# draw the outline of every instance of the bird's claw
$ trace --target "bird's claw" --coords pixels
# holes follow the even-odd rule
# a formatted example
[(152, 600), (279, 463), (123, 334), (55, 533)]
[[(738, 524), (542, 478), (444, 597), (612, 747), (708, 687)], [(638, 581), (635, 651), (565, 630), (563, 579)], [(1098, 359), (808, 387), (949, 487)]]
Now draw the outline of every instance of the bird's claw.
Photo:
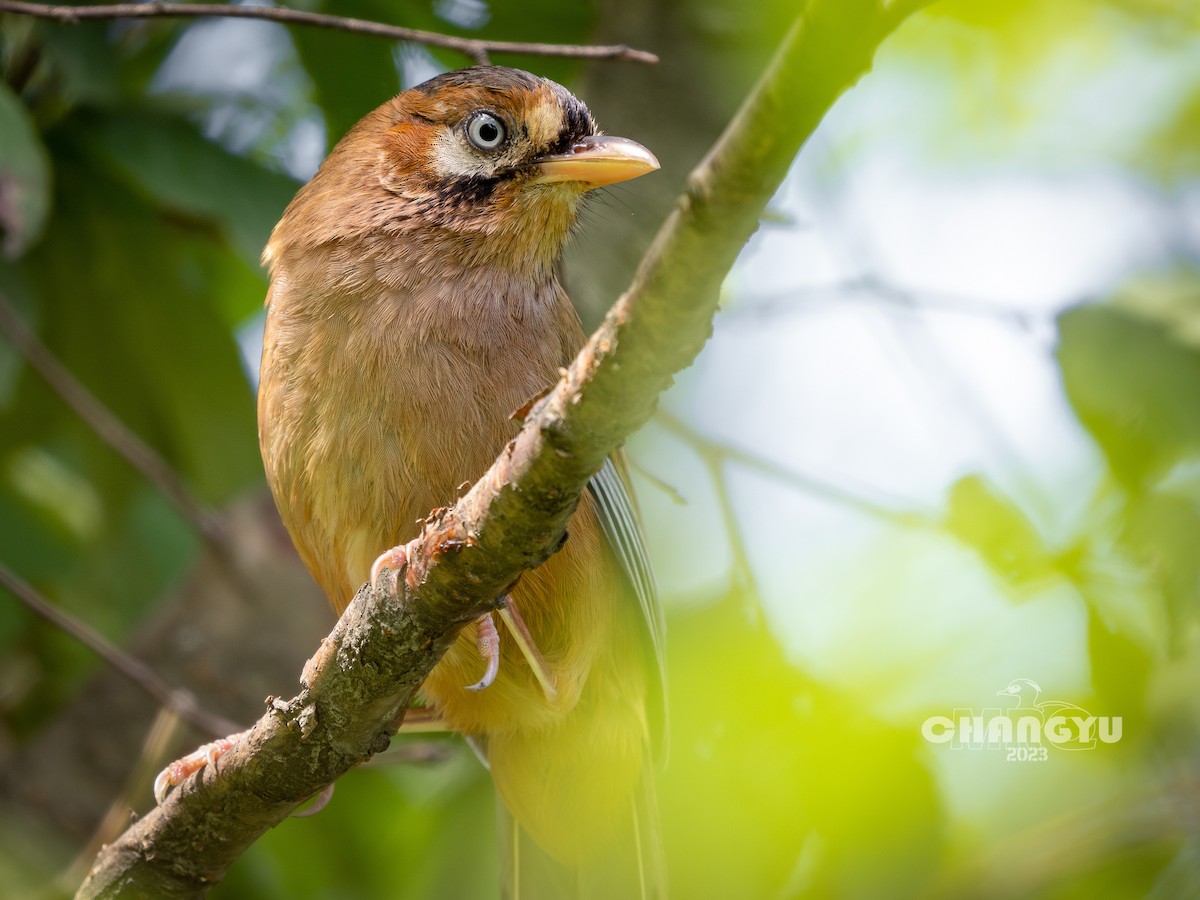
[(400, 545), (387, 550), (376, 559), (372, 565), (370, 572), (370, 582), (373, 590), (379, 591), (379, 581), (380, 576), (384, 570), (392, 570), (394, 580), (407, 564), (407, 554), (405, 545)]
[(171, 763), (160, 772), (155, 779), (153, 789), (156, 804), (161, 804), (170, 790), (184, 781), (191, 775), (207, 766), (215, 766), (218, 759), (233, 747), (233, 738), (223, 738), (204, 745), (191, 753)]
[(480, 681), (465, 688), (470, 691), (481, 691), (491, 686), (494, 682), (499, 670), (500, 658), (500, 647), (499, 636), (490, 612), (480, 617), (476, 622), (478, 648), (481, 656), (487, 663), (485, 672)]

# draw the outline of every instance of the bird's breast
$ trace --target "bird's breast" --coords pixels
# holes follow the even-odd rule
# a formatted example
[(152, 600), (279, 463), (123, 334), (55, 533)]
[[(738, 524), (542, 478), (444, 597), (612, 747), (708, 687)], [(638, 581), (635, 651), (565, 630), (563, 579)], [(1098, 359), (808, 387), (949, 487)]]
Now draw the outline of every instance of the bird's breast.
[(450, 299), (453, 283), (413, 293), (384, 286), (373, 292), (330, 299), (296, 295), (296, 281), (277, 278), (268, 312), (260, 389), (260, 438), (268, 479), (294, 543), (338, 610), (346, 605), (380, 551), (415, 536), (417, 520), (455, 499), (457, 486), (480, 476), (518, 429), (510, 414), (552, 383), (579, 333), (573, 335), (551, 296), (543, 309), (528, 300), (520, 310), (482, 290)]

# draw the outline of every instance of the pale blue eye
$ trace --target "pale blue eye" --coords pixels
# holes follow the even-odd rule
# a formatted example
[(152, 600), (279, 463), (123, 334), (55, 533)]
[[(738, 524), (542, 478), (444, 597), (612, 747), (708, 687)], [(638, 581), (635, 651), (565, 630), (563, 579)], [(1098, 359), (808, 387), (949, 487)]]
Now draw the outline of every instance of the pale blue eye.
[(492, 113), (484, 111), (474, 113), (467, 123), (466, 132), (469, 141), (477, 148), (484, 151), (491, 151), (496, 149), (504, 143), (507, 136), (506, 128), (500, 119)]

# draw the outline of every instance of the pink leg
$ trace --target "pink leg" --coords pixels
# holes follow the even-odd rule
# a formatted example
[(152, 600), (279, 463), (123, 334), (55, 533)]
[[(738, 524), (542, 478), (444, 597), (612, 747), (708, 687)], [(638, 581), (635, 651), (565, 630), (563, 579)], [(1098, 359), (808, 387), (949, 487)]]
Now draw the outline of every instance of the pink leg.
[(330, 783), (316, 795), (316, 798), (311, 805), (299, 811), (292, 813), (292, 817), (297, 818), (303, 818), (315, 815), (325, 808), (331, 799), (334, 793), (335, 783)]
[(500, 649), (499, 636), (490, 613), (479, 618), (476, 622), (478, 648), (481, 656), (486, 662), (486, 670), (480, 681), (465, 688), (470, 691), (481, 691), (492, 685), (499, 671), (500, 659)]

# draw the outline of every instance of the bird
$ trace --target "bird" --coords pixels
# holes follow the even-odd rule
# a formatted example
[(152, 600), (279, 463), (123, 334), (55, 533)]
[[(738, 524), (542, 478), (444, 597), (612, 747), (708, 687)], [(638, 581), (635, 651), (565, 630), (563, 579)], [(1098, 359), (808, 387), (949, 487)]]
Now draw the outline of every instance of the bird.
[(1042, 690), (1039, 684), (1031, 679), (1020, 678), (1014, 680), (1005, 688), (997, 692), (997, 696), (1015, 696), (1017, 700), (1016, 706), (1010, 708), (1011, 712), (1035, 715), (1043, 726), (1054, 725), (1054, 730), (1044, 732), (1050, 743), (1065, 749), (1093, 749), (1096, 745), (1095, 739), (1087, 729), (1091, 727), (1083, 728), (1079, 722), (1093, 722), (1091, 713), (1076, 704), (1066, 701), (1040, 699)]
[[(338, 614), (390, 558), (384, 551), (414, 538), (429, 511), (451, 504), (463, 484), (481, 476), (519, 429), (514, 413), (553, 386), (586, 337), (559, 275), (563, 250), (588, 192), (658, 170), (654, 154), (633, 140), (601, 134), (587, 106), (560, 84), (527, 72), (501, 66), (476, 66), (443, 74), (403, 92), (368, 114), (340, 140), (273, 229), (262, 258), (270, 270), (258, 403), (260, 445), (268, 483), (298, 553)], [(592, 479), (568, 525), (568, 538), (556, 555), (522, 577), (503, 600), (499, 628), (489, 615), (465, 627), (421, 687), (428, 709), (445, 727), (468, 737), (490, 769), (502, 810), (504, 897), (658, 897), (665, 893), (654, 803), (653, 770), (664, 727), (663, 624), (623, 454), (618, 451)]]

